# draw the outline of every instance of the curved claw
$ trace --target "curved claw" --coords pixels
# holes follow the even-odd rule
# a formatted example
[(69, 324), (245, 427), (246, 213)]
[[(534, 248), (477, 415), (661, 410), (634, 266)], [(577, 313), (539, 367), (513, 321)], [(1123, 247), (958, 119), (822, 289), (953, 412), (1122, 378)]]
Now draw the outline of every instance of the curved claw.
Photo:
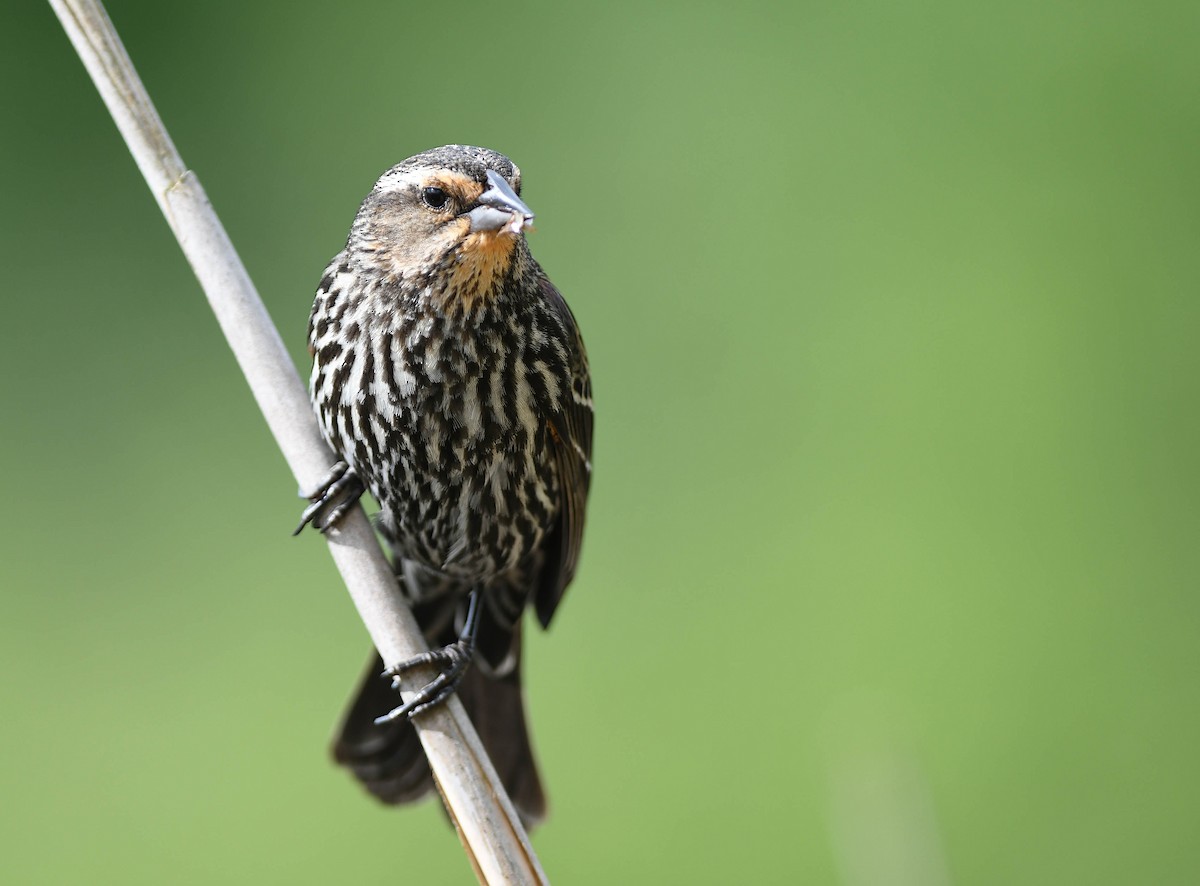
[(296, 536), (310, 523), (320, 532), (325, 533), (338, 522), (351, 507), (355, 504), (365, 491), (363, 483), (345, 461), (338, 461), (315, 493), (308, 497), (313, 501), (303, 512), (301, 521), (291, 535)]
[(390, 667), (382, 675), (393, 679), (393, 687), (399, 689), (400, 675), (420, 665), (433, 664), (440, 668), (438, 675), (419, 689), (415, 695), (403, 704), (376, 719), (378, 725), (417, 714), (446, 700), (456, 689), (470, 664), (474, 644), (468, 640), (461, 640), (435, 651), (424, 653)]
[(436, 665), (439, 669), (438, 675), (418, 690), (412, 698), (386, 714), (375, 719), (375, 724), (382, 724), (418, 714), (443, 702), (455, 691), (471, 663), (474, 654), (479, 621), (480, 592), (476, 590), (470, 594), (467, 616), (458, 640), (439, 649), (423, 653), (388, 667), (381, 676), (391, 678), (395, 689), (400, 689), (400, 676), (415, 667), (423, 665)]

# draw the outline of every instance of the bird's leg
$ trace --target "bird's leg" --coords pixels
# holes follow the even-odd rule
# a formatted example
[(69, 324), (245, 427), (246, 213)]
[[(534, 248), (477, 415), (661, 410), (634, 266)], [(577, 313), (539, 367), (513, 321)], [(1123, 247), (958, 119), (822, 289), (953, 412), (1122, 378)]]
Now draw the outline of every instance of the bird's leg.
[(400, 688), (401, 675), (419, 665), (432, 664), (440, 669), (438, 676), (424, 686), (408, 701), (375, 720), (378, 725), (406, 717), (411, 717), (443, 702), (453, 693), (470, 665), (475, 649), (479, 623), (480, 592), (476, 589), (470, 593), (466, 619), (457, 641), (439, 649), (424, 653), (389, 667), (383, 672), (383, 676), (392, 678), (394, 690)]
[(310, 523), (322, 533), (326, 532), (337, 523), (350, 507), (354, 505), (366, 490), (362, 482), (345, 461), (337, 461), (316, 491), (307, 497), (313, 502), (303, 511), (301, 521), (292, 534), (297, 535)]

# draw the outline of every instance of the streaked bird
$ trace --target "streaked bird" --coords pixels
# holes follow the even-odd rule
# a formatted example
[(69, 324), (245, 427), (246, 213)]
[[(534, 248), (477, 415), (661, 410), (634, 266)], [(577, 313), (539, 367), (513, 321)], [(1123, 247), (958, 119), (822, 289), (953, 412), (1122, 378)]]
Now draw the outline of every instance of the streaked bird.
[(419, 660), (384, 666), (374, 653), (336, 739), (334, 755), (385, 803), (403, 803), (420, 798), (432, 788), (431, 772), (409, 718), (457, 690), (519, 812), (528, 824), (544, 817), (545, 797), (529, 742), (520, 679), (523, 611), (532, 605), (542, 626), (548, 626), (578, 565), (591, 470), (592, 402), (586, 351), (568, 305), (529, 252), (525, 234), (534, 216), (520, 197), (521, 172), (506, 156), (483, 148), (451, 144), (413, 156), (385, 172), (361, 205), (344, 250), (332, 259), (320, 283), (309, 325), (312, 400), (323, 433), (342, 461), (303, 518), (325, 530), (366, 488), (379, 503), (377, 527), (393, 552), (395, 568), (433, 652), (420, 660), (435, 663), (441, 675), (403, 707), (392, 683)]

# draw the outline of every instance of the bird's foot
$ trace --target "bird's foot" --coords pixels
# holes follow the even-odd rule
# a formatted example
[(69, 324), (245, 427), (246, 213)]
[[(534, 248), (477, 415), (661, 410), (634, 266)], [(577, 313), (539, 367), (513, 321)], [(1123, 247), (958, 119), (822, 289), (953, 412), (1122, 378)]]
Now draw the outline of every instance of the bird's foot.
[(411, 717), (443, 702), (453, 693), (470, 665), (474, 650), (474, 643), (459, 640), (440, 649), (424, 653), (392, 666), (383, 672), (383, 676), (392, 678), (393, 689), (399, 689), (402, 675), (415, 667), (431, 664), (439, 668), (439, 674), (424, 686), (408, 701), (375, 720), (378, 725), (407, 717)]
[(374, 721), (379, 725), (418, 714), (443, 702), (455, 691), (470, 665), (475, 651), (478, 622), (479, 592), (471, 593), (466, 620), (458, 640), (439, 649), (423, 653), (389, 667), (383, 673), (384, 677), (391, 678), (393, 689), (400, 690), (403, 675), (414, 668), (426, 665), (433, 665), (439, 669), (438, 675), (422, 687), (408, 701)]
[(312, 524), (318, 531), (324, 533), (334, 526), (359, 499), (365, 491), (363, 483), (354, 471), (343, 461), (338, 461), (316, 491), (308, 497), (312, 503), (303, 511), (301, 521), (292, 534), (297, 536), (306, 525)]

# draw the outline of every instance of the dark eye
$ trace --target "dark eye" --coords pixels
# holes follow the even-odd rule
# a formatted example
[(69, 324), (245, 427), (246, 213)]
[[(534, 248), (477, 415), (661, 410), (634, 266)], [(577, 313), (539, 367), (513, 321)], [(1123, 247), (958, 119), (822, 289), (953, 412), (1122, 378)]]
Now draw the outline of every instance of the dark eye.
[(425, 187), (422, 192), (422, 199), (428, 206), (434, 209), (441, 209), (445, 207), (450, 200), (449, 196), (442, 188), (436, 187)]

